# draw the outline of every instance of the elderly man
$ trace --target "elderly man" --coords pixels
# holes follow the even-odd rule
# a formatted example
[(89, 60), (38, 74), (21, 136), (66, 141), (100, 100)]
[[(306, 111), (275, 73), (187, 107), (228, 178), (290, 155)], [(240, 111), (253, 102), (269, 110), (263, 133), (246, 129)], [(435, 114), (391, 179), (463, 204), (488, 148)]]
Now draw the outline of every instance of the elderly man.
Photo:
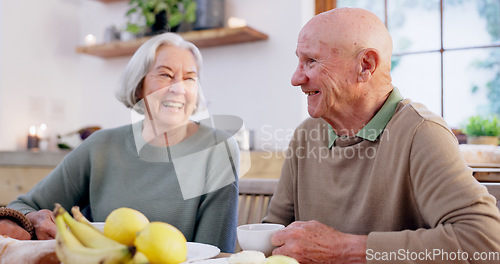
[(498, 263), (500, 248), (500, 216), (493, 197), (475, 180), (460, 154), (456, 139), (442, 118), (432, 113), (422, 105), (403, 98), (397, 88), (392, 87), (390, 74), (391, 64), (392, 40), (385, 26), (374, 14), (362, 9), (342, 8), (320, 14), (311, 19), (300, 32), (296, 52), (300, 62), (292, 78), (292, 85), (300, 87), (307, 97), (309, 115), (314, 118), (305, 121), (297, 128), (291, 141), (287, 158), (284, 163), (278, 188), (271, 202), (265, 221), (289, 225), (272, 237), (272, 243), (277, 247), (272, 253), (292, 256), (302, 263), (474, 263), (479, 257), (487, 260), (481, 263)]

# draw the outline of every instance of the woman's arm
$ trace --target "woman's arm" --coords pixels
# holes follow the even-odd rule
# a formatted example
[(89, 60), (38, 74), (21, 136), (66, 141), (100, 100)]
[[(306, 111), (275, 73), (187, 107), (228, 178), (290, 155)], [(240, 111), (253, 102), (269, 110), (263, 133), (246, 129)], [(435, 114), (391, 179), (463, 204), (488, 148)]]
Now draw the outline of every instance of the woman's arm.
[(19, 211), (26, 216), (33, 225), (38, 239), (51, 239), (55, 237), (56, 230), (52, 211), (55, 203), (59, 203), (68, 209), (74, 205), (78, 205), (82, 206), (88, 202), (88, 178), (90, 167), (90, 160), (88, 152), (89, 147), (85, 142), (81, 146), (69, 153), (61, 163), (48, 175), (27, 193), (20, 196), (9, 204), (8, 207)]
[(213, 187), (213, 182), (217, 182), (223, 186), (202, 196), (198, 213), (197, 229), (194, 240), (198, 242), (206, 243), (218, 246), (222, 252), (232, 253), (235, 249), (236, 241), (236, 236), (238, 201), (238, 180), (240, 159), (238, 146), (233, 137), (220, 143), (212, 154), (210, 160), (207, 170), (207, 186)]

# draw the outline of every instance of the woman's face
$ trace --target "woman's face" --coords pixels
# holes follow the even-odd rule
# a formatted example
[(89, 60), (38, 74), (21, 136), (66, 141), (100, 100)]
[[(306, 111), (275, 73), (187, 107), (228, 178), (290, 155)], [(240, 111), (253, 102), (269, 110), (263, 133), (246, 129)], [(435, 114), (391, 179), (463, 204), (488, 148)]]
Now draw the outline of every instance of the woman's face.
[(173, 46), (163, 45), (158, 48), (155, 60), (151, 69), (146, 75), (144, 79), (142, 93), (142, 98), (144, 98), (146, 119), (152, 119), (157, 126), (166, 127), (173, 127), (186, 124), (189, 118), (193, 113), (196, 106), (198, 95), (198, 69), (193, 55), (189, 50)]

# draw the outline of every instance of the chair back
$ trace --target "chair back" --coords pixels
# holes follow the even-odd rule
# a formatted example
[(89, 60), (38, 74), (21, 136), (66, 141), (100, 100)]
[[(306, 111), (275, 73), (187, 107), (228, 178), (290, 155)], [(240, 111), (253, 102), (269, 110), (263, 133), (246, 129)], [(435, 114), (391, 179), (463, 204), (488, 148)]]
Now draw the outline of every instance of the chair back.
[(278, 183), (278, 179), (270, 179), (248, 178), (243, 178), (239, 180), (239, 193), (238, 216), (238, 225), (241, 225), (253, 223), (260, 223), (264, 216), (266, 215), (270, 200), (276, 189)]
[[(239, 193), (238, 216), (238, 226), (247, 224), (260, 223), (267, 213), (268, 206), (278, 184), (278, 179), (242, 178), (239, 181)], [(235, 249), (235, 253), (241, 251), (241, 248), (237, 242)]]

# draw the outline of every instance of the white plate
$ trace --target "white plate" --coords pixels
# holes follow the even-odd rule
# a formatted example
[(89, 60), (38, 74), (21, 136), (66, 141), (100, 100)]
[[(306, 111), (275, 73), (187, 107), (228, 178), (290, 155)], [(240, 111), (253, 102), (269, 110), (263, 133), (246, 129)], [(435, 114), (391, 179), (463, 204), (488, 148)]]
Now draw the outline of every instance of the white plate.
[(217, 247), (212, 245), (200, 243), (192, 242), (187, 242), (187, 261), (185, 262), (191, 262), (208, 259), (216, 256), (220, 253), (220, 249)]
[(191, 264), (227, 264), (229, 263), (227, 258), (218, 258), (216, 259), (208, 259), (194, 262)]

